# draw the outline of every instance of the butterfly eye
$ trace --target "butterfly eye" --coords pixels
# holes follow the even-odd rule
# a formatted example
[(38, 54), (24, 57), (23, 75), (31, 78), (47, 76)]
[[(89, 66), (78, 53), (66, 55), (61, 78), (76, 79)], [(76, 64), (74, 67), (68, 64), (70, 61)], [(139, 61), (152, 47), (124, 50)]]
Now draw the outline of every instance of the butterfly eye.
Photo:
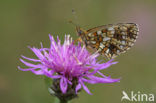
[(79, 33), (80, 34), (84, 33), (80, 30)]
[(84, 32), (81, 30), (79, 30), (78, 33), (78, 35), (82, 35)]

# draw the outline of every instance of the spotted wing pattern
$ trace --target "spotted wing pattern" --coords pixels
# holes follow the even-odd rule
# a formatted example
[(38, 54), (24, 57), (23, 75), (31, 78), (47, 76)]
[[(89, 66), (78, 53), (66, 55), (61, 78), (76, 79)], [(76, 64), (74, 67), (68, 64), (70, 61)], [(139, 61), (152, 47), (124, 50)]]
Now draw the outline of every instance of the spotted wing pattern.
[(113, 24), (105, 25), (97, 27), (87, 30), (86, 34), (85, 35), (85, 41), (84, 41), (87, 47), (91, 48), (97, 51), (101, 54), (105, 56), (109, 59), (113, 58), (122, 53), (124, 53), (133, 46), (135, 41), (138, 36), (138, 30), (139, 32), (137, 25), (133, 23), (120, 23), (118, 24)]

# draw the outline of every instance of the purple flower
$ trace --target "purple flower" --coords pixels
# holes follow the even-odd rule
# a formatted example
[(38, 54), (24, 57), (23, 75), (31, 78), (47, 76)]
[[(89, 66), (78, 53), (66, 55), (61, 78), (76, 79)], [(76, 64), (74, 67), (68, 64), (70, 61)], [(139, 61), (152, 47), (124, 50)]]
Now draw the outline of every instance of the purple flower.
[[(73, 43), (72, 38), (70, 38), (70, 35), (65, 36), (65, 40), (62, 46), (59, 37), (57, 37), (57, 43), (54, 39), (53, 36), (49, 35), (51, 44), (49, 48), (43, 48), (42, 44), (40, 49), (34, 47), (30, 48), (35, 54), (36, 55), (38, 59), (34, 59), (23, 56), (21, 57), (24, 58), (19, 60), (24, 64), (29, 67), (27, 69), (23, 69), (19, 66), (18, 68), (23, 71), (30, 71), (37, 75), (44, 75), (50, 78), (55, 79), (59, 79), (60, 81), (59, 80), (60, 89), (64, 95), (67, 91), (69, 85), (72, 85), (73, 81), (76, 77), (77, 83), (75, 89), (76, 94), (77, 92), (77, 91), (83, 87), (83, 88), (87, 93), (91, 94), (89, 90), (85, 84), (84, 83), (96, 84), (97, 83), (110, 83), (119, 82), (120, 79), (113, 79), (102, 74), (102, 73), (99, 71), (107, 68), (113, 64), (115, 64), (118, 62), (113, 62), (113, 60), (111, 60), (105, 63), (97, 62), (96, 58), (100, 55), (97, 53), (91, 54), (86, 50), (85, 46), (81, 46), (81, 44), (75, 45)], [(23, 60), (24, 59), (35, 62), (35, 64), (29, 63)], [(100, 77), (94, 75), (99, 73)]]

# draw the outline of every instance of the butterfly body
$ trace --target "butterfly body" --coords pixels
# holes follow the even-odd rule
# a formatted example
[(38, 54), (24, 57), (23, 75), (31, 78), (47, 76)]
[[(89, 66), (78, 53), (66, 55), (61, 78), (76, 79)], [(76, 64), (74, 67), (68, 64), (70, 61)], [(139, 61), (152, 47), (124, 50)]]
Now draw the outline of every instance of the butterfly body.
[(132, 46), (133, 46), (135, 41), (138, 36), (138, 26), (136, 24), (132, 23), (121, 23), (117, 24), (113, 24), (105, 25), (97, 27), (87, 30), (83, 30), (82, 28), (78, 27), (77, 28), (78, 35), (79, 35), (82, 41), (86, 46), (86, 47), (98, 52), (102, 55), (106, 56), (109, 59), (113, 58), (122, 53), (126, 52)]

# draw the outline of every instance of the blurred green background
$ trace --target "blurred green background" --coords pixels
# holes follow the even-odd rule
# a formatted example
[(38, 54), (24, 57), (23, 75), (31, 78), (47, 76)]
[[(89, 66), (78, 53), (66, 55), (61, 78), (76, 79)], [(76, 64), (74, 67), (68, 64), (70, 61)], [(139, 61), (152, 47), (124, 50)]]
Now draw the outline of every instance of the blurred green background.
[[(26, 46), (31, 46), (40, 47), (40, 42), (43, 42), (44, 47), (49, 47), (49, 39), (48, 34), (50, 33), (54, 36), (59, 35), (62, 41), (65, 34), (70, 34), (74, 39), (78, 38), (75, 32), (75, 27), (67, 22), (71, 20), (78, 23), (82, 28), (87, 29), (97, 26), (106, 24), (119, 23), (125, 23), (130, 22), (137, 23), (140, 28), (140, 32), (139, 37), (136, 43), (127, 53), (123, 54), (115, 60), (120, 62), (113, 66), (108, 69), (103, 71), (103, 74), (110, 75), (114, 78), (122, 78), (120, 83), (107, 84), (87, 85), (93, 94), (94, 95), (89, 95), (83, 91), (81, 93), (77, 99), (72, 100), (72, 103), (121, 103), (122, 92), (124, 89), (129, 95), (131, 91), (145, 93), (151, 93), (156, 94), (156, 67), (154, 63), (156, 63), (156, 28), (156, 0), (44, 0), (0, 0), (0, 58), (0, 63), (1, 67), (0, 72), (0, 103), (53, 103), (54, 99), (52, 96), (50, 96), (46, 87), (42, 76), (37, 76), (30, 72), (23, 72), (18, 70), (17, 67), (19, 65), (23, 66), (23, 64), (19, 62), (20, 55), (24, 55), (28, 57), (32, 57), (35, 58), (35, 56)], [(77, 20), (75, 20), (71, 10), (75, 8)], [(128, 103), (128, 101), (123, 101), (123, 103)]]

